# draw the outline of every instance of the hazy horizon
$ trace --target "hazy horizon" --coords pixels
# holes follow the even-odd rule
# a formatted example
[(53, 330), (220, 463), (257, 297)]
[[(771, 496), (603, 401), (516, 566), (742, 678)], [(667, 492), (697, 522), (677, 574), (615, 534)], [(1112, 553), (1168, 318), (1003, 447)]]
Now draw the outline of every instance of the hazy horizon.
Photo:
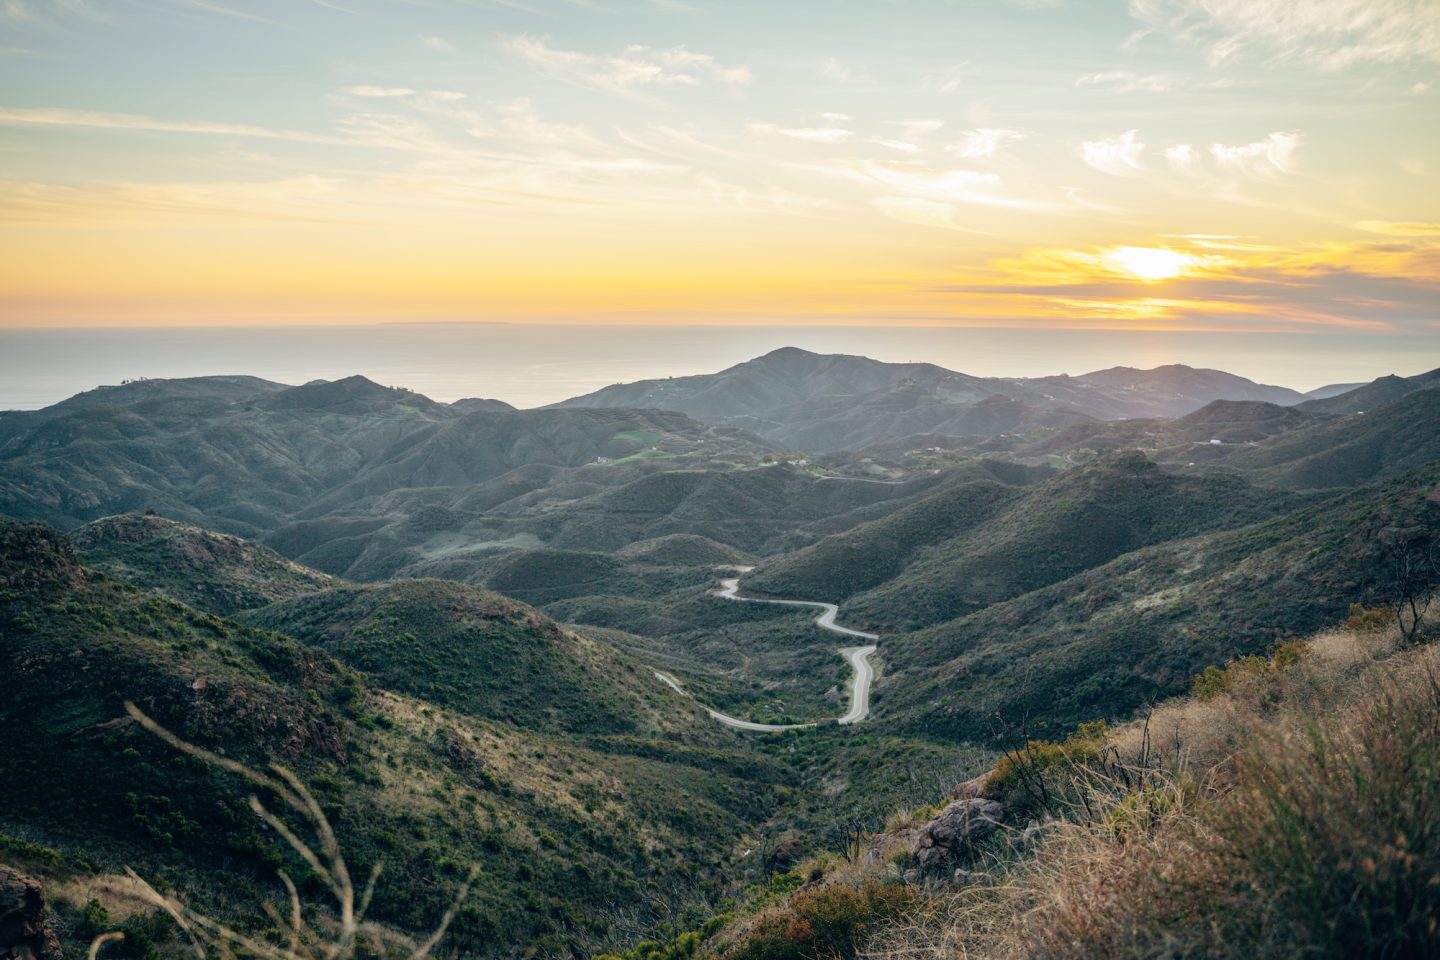
[(889, 362), (926, 362), (976, 376), (1021, 377), (1084, 373), (1113, 366), (1148, 368), (1174, 363), (1217, 369), (1302, 392), (1334, 383), (1363, 382), (1388, 374), (1413, 375), (1440, 366), (1440, 338), (1415, 336), (1374, 339), (1343, 335), (1244, 334), (899, 326), (724, 326), (720, 325), (568, 326), (483, 321), (463, 323), (425, 322), (339, 327), (164, 327), (0, 330), (0, 350), (7, 358), (8, 375), (0, 384), (0, 409), (36, 409), (83, 391), (127, 379), (246, 374), (290, 384), (360, 374), (385, 385), (404, 386), (444, 402), (480, 395), (525, 408), (556, 402), (618, 382), (713, 372), (788, 345), (822, 353), (853, 353)]

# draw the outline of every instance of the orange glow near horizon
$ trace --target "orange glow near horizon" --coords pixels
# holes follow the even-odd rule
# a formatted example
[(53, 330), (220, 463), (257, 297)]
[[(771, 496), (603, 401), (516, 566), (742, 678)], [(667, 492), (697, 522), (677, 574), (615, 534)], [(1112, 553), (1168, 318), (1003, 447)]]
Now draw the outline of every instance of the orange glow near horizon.
[[(836, 11), (825, 37), (812, 34), (804, 9), (711, 4), (506, 3), (405, 5), (383, 0), (307, 4), (254, 0), (242, 16), (230, 4), (156, 0), (123, 22), (94, 5), (16, 0), (0, 12), (0, 272), (0, 327), (464, 320), (559, 322), (1019, 325), (1087, 328), (1440, 334), (1440, 125), (1432, 124), (1440, 50), (1415, 39), (1403, 67), (1361, 44), (1330, 51), (1336, 37), (1382, 26), (1385, 45), (1440, 23), (1425, 0), (1397, 0), (1384, 18), (1349, 18), (1342, 0), (1302, 26), (1316, 32), (1296, 49), (1284, 5), (1256, 0), (1238, 55), (1228, 10), (1197, 3), (1184, 31), (1121, 2), (1102, 14), (1074, 5), (957, 5), (923, 0), (887, 10), (883, 32), (871, 11)], [(752, 42), (778, 24), (775, 44)]]

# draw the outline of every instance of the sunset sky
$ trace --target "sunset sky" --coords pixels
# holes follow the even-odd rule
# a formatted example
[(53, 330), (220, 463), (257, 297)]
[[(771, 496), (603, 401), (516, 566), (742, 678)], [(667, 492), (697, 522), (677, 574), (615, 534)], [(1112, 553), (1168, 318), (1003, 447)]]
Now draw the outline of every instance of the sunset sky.
[(1440, 4), (1432, 0), (1035, 0), (1031, 2), (659, 0), (0, 0), (0, 326), (363, 322), (420, 319), (702, 323), (857, 323), (1440, 334)]

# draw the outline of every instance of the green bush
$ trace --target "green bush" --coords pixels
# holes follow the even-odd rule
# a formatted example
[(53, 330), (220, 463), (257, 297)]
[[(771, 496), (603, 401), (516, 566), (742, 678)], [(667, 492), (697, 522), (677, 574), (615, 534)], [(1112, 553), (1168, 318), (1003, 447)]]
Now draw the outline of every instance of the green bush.
[(1081, 724), (1062, 742), (1029, 739), (1022, 748), (1008, 751), (997, 764), (989, 779), (988, 786), (998, 792), (1006, 806), (1023, 815), (1034, 814), (1067, 801), (1074, 792), (1075, 780), (1086, 770), (1100, 765), (1109, 729), (1104, 719)]
[(732, 918), (727, 914), (721, 914), (709, 919), (697, 929), (683, 932), (666, 944), (651, 940), (643, 941), (625, 951), (597, 955), (592, 960), (688, 960), (701, 956), (702, 946)]
[(60, 864), (62, 858), (60, 853), (52, 848), (6, 834), (0, 834), (0, 853), (7, 853), (28, 861), (45, 864), (52, 867)]
[(1286, 641), (1273, 645), (1269, 658), (1256, 655), (1250, 655), (1229, 661), (1223, 669), (1212, 665), (1208, 666), (1195, 678), (1192, 688), (1192, 695), (1201, 702), (1211, 700), (1223, 693), (1254, 692), (1264, 687), (1268, 678), (1278, 675), (1300, 661), (1307, 654), (1307, 648), (1303, 641)]

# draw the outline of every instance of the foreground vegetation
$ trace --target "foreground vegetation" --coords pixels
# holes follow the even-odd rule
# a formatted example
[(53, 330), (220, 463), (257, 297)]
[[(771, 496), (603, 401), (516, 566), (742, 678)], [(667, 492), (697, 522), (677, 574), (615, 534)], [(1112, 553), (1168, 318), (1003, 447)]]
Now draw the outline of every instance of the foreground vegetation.
[(1388, 615), (1361, 612), (1341, 628), (1202, 673), (1193, 695), (1168, 702), (1119, 729), (1087, 724), (1062, 741), (1016, 742), (989, 776), (983, 790), (1005, 804), (1006, 825), (941, 872), (910, 879), (908, 840), (935, 808), (898, 814), (853, 862), (808, 861), (792, 874), (805, 882), (789, 897), (764, 896), (697, 948), (698, 952), (740, 960), (824, 957), (1148, 958), (1157, 957), (1440, 957), (1440, 649), (1405, 642)]

